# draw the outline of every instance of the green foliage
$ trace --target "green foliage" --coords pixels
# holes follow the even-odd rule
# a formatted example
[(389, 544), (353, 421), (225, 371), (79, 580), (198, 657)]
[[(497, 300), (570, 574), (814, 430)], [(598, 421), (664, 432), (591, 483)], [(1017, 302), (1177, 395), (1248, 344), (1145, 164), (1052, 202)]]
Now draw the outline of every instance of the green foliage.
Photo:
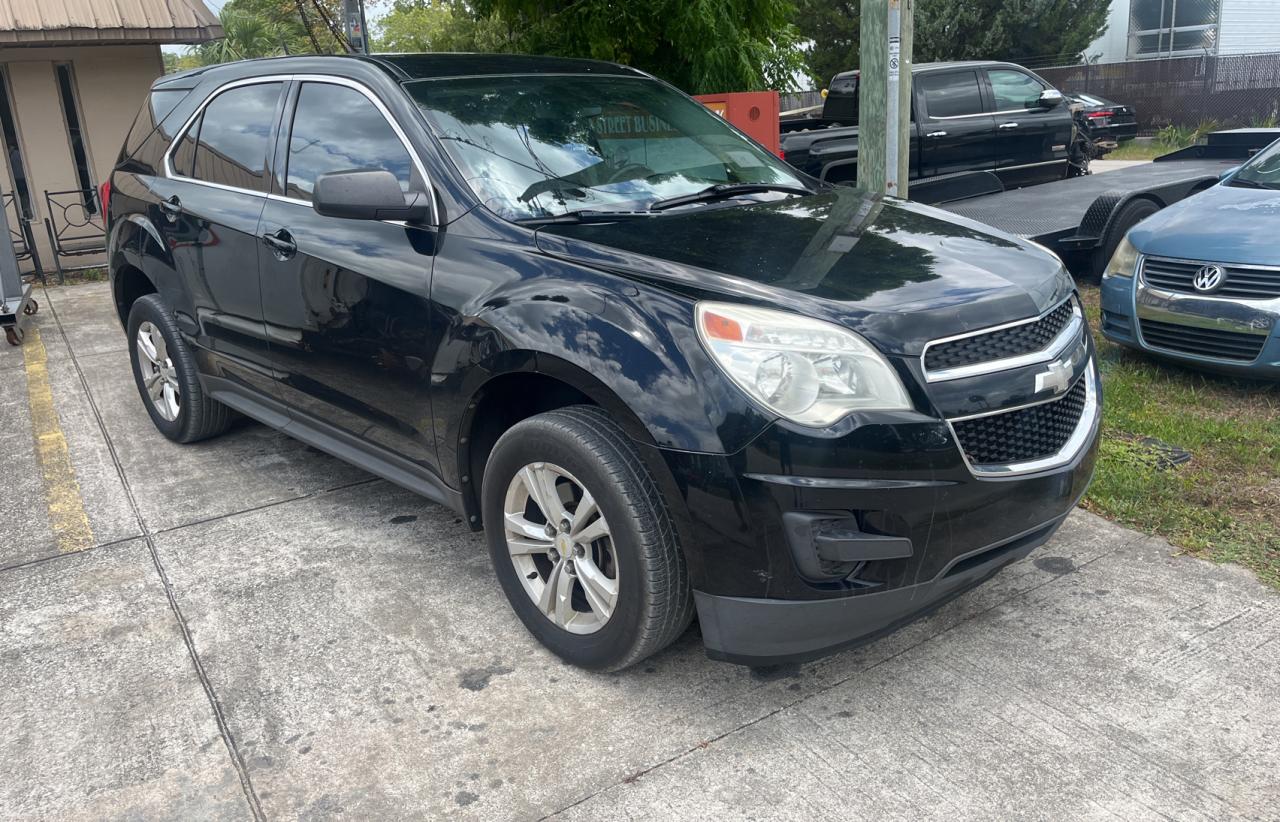
[(226, 36), (221, 39), (196, 46), (176, 61), (175, 66), (187, 61), (196, 65), (206, 65), (236, 60), (292, 54), (319, 53), (341, 53), (346, 51), (345, 39), (341, 29), (341, 0), (230, 0), (218, 13)]
[(512, 45), (501, 22), (493, 18), (476, 18), (460, 0), (396, 0), (390, 12), (379, 22), (374, 51), (386, 52), (437, 52), (464, 51), (481, 52), (510, 51)]
[[(918, 63), (946, 60), (977, 59), (1002, 59), (1014, 61), (1074, 62), (1088, 45), (1105, 31), (1109, 0), (915, 0), (913, 60)], [(802, 36), (814, 43), (809, 65), (818, 82), (825, 85), (836, 72), (858, 68), (860, 0), (797, 0), (796, 24)]]
[(796, 86), (791, 75), (805, 66), (798, 33), (790, 21), (794, 10), (790, 0), (650, 0), (646, 2), (619, 3), (614, 0), (478, 0), (470, 7), (474, 19), (490, 21), (507, 34), (500, 50), (540, 54), (592, 58), (626, 63), (656, 75), (691, 93), (735, 91), (771, 88), (788, 90)]
[(807, 65), (819, 87), (826, 87), (835, 74), (859, 66), (860, 36), (860, 0), (797, 0), (795, 23), (800, 35), (812, 43)]
[(1105, 31), (1110, 0), (916, 0), (914, 58), (916, 62), (965, 59), (1045, 60), (1074, 62), (1086, 47)]

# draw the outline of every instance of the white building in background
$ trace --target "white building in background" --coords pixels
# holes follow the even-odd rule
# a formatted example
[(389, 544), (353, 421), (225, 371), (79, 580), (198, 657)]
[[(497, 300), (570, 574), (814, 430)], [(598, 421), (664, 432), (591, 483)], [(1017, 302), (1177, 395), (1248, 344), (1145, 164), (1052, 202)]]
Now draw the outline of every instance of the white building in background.
[(1280, 51), (1280, 0), (1112, 0), (1107, 31), (1084, 51), (1086, 59), (1104, 63), (1165, 57), (1244, 54)]

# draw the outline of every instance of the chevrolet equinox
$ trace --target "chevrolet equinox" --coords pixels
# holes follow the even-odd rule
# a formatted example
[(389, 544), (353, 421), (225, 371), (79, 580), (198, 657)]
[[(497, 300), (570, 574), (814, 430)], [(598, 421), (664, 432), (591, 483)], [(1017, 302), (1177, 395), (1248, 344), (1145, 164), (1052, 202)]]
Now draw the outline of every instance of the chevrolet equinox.
[(209, 439), (243, 414), (447, 506), (486, 534), (494, 571), (514, 611), (537, 640), (574, 665), (614, 671), (648, 657), (680, 636), (696, 612), (709, 656), (757, 666), (813, 658), (891, 630), (993, 575), (1049, 539), (1087, 487), (1095, 457), (1101, 394), (1090, 335), (1071, 279), (1056, 256), (1031, 243), (917, 204), (821, 183), (790, 167), (704, 107), (660, 80), (621, 65), (555, 58), (444, 54), (263, 59), (194, 70), (157, 80), (101, 193), (108, 219), (110, 279), (141, 399), (158, 430), (178, 443)]

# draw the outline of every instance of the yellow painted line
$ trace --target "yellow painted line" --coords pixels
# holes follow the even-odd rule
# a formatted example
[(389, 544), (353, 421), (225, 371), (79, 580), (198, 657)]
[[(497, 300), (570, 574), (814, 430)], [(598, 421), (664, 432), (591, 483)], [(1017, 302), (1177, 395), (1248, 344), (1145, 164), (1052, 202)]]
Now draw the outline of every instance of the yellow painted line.
[(93, 533), (84, 508), (79, 485), (70, 459), (68, 446), (55, 408), (47, 367), (47, 354), (37, 327), (28, 326), (22, 348), (27, 379), (30, 411), (37, 456), (41, 466), (49, 521), (61, 552), (75, 552), (94, 545)]

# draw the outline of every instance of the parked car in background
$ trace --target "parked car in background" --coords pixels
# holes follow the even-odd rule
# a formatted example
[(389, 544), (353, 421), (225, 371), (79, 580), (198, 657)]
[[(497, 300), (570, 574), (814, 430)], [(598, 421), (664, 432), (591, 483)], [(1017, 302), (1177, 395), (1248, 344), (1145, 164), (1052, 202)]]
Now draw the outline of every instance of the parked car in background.
[[(1028, 69), (1009, 63), (982, 61), (919, 64), (912, 68), (913, 95), (910, 143), (910, 178), (919, 179), (970, 171), (995, 171), (1008, 187), (1063, 178), (1069, 173), (1070, 148), (1075, 130), (1073, 117), (1060, 92)], [(785, 160), (820, 180), (834, 182), (855, 181), (858, 152), (858, 91), (861, 73), (852, 70), (833, 77), (821, 110), (809, 116), (785, 118), (781, 121), (781, 146)]]
[[(1057, 257), (1034, 244), (918, 204), (813, 182), (672, 86), (618, 64), (552, 58), (454, 54), (281, 58), (223, 65), (159, 79), (152, 92), (179, 100), (157, 124), (145, 107), (106, 188), (112, 288), (141, 399), (159, 432), (180, 443), (221, 434), (237, 411), (455, 509), (472, 528), (484, 528), (495, 573), (515, 613), (541, 642), (574, 665), (617, 670), (649, 656), (682, 634), (696, 610), (710, 656), (757, 665), (811, 658), (894, 628), (987, 578), (1049, 539), (1085, 491), (1095, 461), (1101, 398), (1092, 345), (1072, 280)], [(449, 626), (507, 641), (500, 622)]]
[(1102, 278), (1102, 332), (1112, 342), (1198, 367), (1256, 377), (1280, 378), (1280, 241), (1280, 144), (1279, 140), (1240, 167), (1227, 173), (1218, 185), (1155, 213), (1132, 229), (1113, 255)]
[(1081, 113), (1089, 129), (1089, 135), (1095, 142), (1108, 141), (1118, 143), (1133, 140), (1137, 135), (1136, 112), (1129, 106), (1113, 102), (1089, 93), (1067, 93), (1068, 98), (1081, 106)]

